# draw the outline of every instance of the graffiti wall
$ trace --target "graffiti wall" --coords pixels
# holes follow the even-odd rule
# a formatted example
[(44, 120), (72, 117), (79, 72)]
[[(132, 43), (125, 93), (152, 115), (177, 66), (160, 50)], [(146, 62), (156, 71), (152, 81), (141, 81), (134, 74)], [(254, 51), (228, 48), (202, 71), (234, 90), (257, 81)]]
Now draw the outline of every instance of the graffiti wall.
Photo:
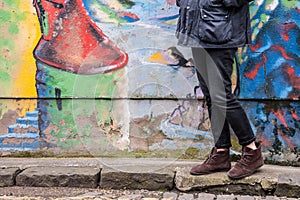
[[(203, 95), (198, 86), (197, 75), (189, 48), (178, 46), (175, 34), (178, 11), (174, 0), (51, 0), (0, 0), (0, 38), (0, 151), (3, 155), (19, 152), (46, 152), (52, 154), (67, 154), (102, 156), (134, 156), (180, 158), (189, 158), (202, 157), (212, 146), (213, 142), (207, 110), (202, 99)], [(267, 158), (282, 161), (297, 161), (299, 156), (300, 138), (299, 68), (300, 62), (300, 3), (295, 0), (270, 1), (256, 0), (251, 5), (252, 45), (238, 50), (238, 69), (233, 76), (234, 81), (239, 76), (241, 84), (239, 97), (247, 113), (256, 136), (262, 141)], [(239, 151), (240, 147), (234, 144), (234, 150)], [(237, 144), (234, 134), (231, 139)]]

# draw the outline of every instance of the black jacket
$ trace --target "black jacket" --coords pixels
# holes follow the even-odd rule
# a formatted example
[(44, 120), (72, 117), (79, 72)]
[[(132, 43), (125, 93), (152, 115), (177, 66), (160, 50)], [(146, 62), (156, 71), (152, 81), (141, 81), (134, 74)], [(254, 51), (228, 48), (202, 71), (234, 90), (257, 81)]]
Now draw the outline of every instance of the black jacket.
[(176, 0), (177, 6), (180, 6), (176, 34), (178, 40), (178, 44), (184, 46), (211, 48), (229, 48), (240, 47), (250, 43), (251, 39), (250, 34), (250, 27), (249, 4), (249, 0)]

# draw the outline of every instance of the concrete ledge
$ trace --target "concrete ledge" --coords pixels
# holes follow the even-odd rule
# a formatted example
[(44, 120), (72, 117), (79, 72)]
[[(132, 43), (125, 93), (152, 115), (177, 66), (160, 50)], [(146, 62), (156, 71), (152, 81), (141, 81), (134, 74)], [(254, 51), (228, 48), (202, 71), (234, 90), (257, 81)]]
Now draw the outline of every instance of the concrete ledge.
[(100, 188), (107, 189), (129, 189), (133, 190), (137, 189), (158, 190), (170, 190), (174, 188), (174, 180), (175, 172), (168, 170), (161, 171), (143, 172), (131, 172), (121, 171), (113, 169), (103, 169), (101, 173)]
[(57, 167), (59, 166), (54, 167), (48, 166), (50, 167), (30, 167), (26, 169), (22, 172), (16, 177), (16, 185), (19, 186), (42, 187), (69, 187), (90, 188), (95, 188), (99, 185), (100, 172), (100, 168), (90, 167)]
[[(300, 175), (299, 173), (295, 173), (289, 174), (291, 173), (287, 173), (283, 174), (280, 174), (279, 177), (277, 187), (275, 193), (275, 195), (280, 196), (286, 196), (290, 197), (299, 198), (300, 196)], [(300, 167), (299, 169), (298, 172), (300, 169)]]
[[(257, 172), (251, 176), (240, 180), (232, 180), (227, 177), (226, 173), (216, 173), (208, 175), (198, 176), (193, 176), (188, 173), (191, 167), (202, 162), (197, 161), (156, 159), (144, 159), (124, 158), (110, 159), (76, 158), (58, 159), (54, 158), (36, 159), (7, 159), (3, 158), (1, 161), (2, 169), (0, 166), (0, 186), (10, 186), (15, 185), (19, 186), (48, 187), (67, 187), (90, 188), (95, 188), (99, 186), (104, 189), (125, 189), (132, 190), (141, 189), (150, 190), (179, 191), (188, 194), (192, 192), (201, 193), (205, 192), (217, 195), (222, 194), (246, 195), (269, 196), (275, 195), (279, 197), (299, 198), (300, 194), (300, 168), (274, 165), (265, 165)], [(21, 168), (23, 171), (19, 173)]]
[(215, 173), (207, 175), (197, 176), (192, 176), (189, 172), (190, 168), (178, 168), (176, 171), (175, 184), (176, 188), (181, 191), (185, 192), (194, 191), (194, 190), (211, 193), (226, 193), (254, 195), (264, 195), (272, 192), (276, 187), (276, 179), (272, 178), (264, 177), (260, 177), (256, 175), (251, 176), (240, 180), (232, 180), (223, 172)]
[(11, 167), (5, 168), (7, 167), (3, 167), (1, 168), (0, 169), (0, 187), (4, 187), (13, 186), (15, 185), (15, 178), (20, 171), (20, 169), (16, 167)]
[[(176, 169), (175, 186), (179, 191), (185, 192), (196, 191), (212, 193), (217, 194), (229, 194), (252, 195), (257, 195), (262, 196), (273, 195), (291, 197), (299, 197), (300, 185), (300, 168), (296, 168), (266, 165), (261, 168), (253, 175), (239, 180), (233, 180), (228, 177), (224, 172), (215, 173), (207, 175), (196, 176), (192, 176), (189, 172), (190, 168), (186, 167)], [(291, 174), (288, 176), (283, 174)]]

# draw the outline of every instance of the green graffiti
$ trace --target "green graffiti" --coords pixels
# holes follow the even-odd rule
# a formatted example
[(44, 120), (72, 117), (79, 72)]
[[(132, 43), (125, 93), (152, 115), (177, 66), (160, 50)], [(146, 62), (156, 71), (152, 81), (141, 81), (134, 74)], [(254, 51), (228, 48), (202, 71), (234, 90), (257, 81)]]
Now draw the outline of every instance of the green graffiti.
[(10, 21), (12, 16), (11, 17), (11, 12), (9, 11), (4, 10), (0, 10), (0, 21), (1, 25), (3, 23), (8, 23)]
[(269, 20), (268, 19), (269, 16), (263, 13), (262, 15), (261, 13), (260, 20), (261, 22), (265, 23)]
[(49, 34), (49, 30), (48, 17), (48, 13), (44, 13), (41, 18), (42, 20), (41, 24), (42, 26), (43, 34), (46, 36), (50, 35)]
[[(14, 45), (14, 41), (10, 39), (4, 39), (0, 40), (0, 49), (2, 50), (2, 54), (0, 56), (0, 84), (6, 85), (6, 84), (10, 85), (12, 81), (11, 78), (10, 73), (13, 68), (13, 67), (18, 61), (18, 59), (16, 57), (12, 56), (12, 53), (15, 48)], [(1, 90), (1, 91), (5, 93), (11, 90), (10, 89), (9, 87), (2, 87)], [(2, 37), (1, 35), (0, 33), (0, 37)]]
[(298, 0), (285, 0), (281, 1), (282, 5), (288, 9), (291, 9), (296, 8), (296, 7)]
[(46, 13), (44, 9), (40, 0), (38, 0), (37, 3), (38, 6), (41, 14), (40, 19), (41, 19), (40, 24), (41, 22), (41, 28), (44, 35), (47, 36), (49, 35), (49, 24), (48, 13)]
[[(98, 125), (100, 122), (103, 126), (103, 122), (110, 120), (110, 112), (111, 108), (108, 106), (112, 106), (112, 102), (105, 100), (97, 100), (93, 103), (87, 100), (68, 100), (64, 99), (66, 100), (62, 100), (62, 110), (58, 112), (56, 102), (55, 100), (48, 100), (48, 111), (49, 119), (53, 125), (57, 127), (56, 131), (52, 130), (51, 133), (52, 136), (57, 139), (59, 146), (65, 149), (71, 148), (75, 148), (80, 143), (74, 141), (79, 140), (84, 144), (87, 145), (87, 143), (92, 142), (87, 140), (89, 137), (91, 132), (91, 128)], [(94, 121), (98, 124), (89, 124)], [(83, 122), (79, 120), (84, 118)], [(74, 101), (76, 105), (74, 108)]]
[[(43, 63), (38, 63), (38, 70), (41, 74), (37, 76), (43, 78), (36, 81), (45, 83), (37, 86), (45, 88), (44, 93), (38, 95), (42, 95), (48, 98), (53, 98), (53, 99), (45, 101), (43, 105), (47, 106), (47, 117), (54, 127), (56, 127), (55, 132), (51, 132), (52, 136), (57, 139), (59, 145), (65, 145), (61, 148), (75, 148), (78, 143), (72, 142), (65, 142), (76, 138), (85, 141), (82, 143), (86, 144), (86, 140), (90, 135), (92, 127), (98, 126), (102, 130), (106, 125), (111, 123), (111, 114), (114, 102), (112, 100), (115, 96), (117, 88), (116, 84), (121, 81), (121, 78), (124, 74), (124, 70), (117, 70), (109, 73), (90, 75), (81, 75), (68, 72), (55, 68), (49, 66)], [(56, 91), (60, 91), (60, 95), (58, 97)], [(58, 102), (55, 98), (59, 98)], [(64, 143), (59, 142), (64, 140)]]
[(132, 1), (130, 0), (118, 0), (124, 7), (128, 9), (129, 8), (130, 8), (136, 4)]
[(60, 142), (60, 147), (63, 149), (70, 149), (75, 147), (81, 144), (81, 141), (77, 139), (71, 139), (64, 141)]
[(9, 39), (2, 39), (4, 40), (0, 40), (0, 47), (2, 48), (6, 47), (9, 48), (7, 49), (11, 51), (15, 49), (14, 41)]
[(15, 14), (13, 15), (15, 19), (16, 22), (19, 22), (27, 20), (26, 19), (26, 15), (31, 14), (28, 12), (21, 12), (17, 13), (13, 13)]
[(55, 97), (55, 91), (52, 90), (57, 87), (61, 92), (61, 98), (68, 97), (74, 97), (85, 98), (83, 97), (92, 98), (109, 98), (114, 97), (116, 91), (116, 87), (115, 85), (119, 78), (117, 78), (122, 76), (123, 70), (116, 70), (118, 71), (103, 74), (89, 75), (81, 75), (72, 73), (55, 68), (49, 66), (45, 64), (39, 70), (44, 72), (42, 76), (43, 80), (40, 81), (46, 82), (49, 89), (47, 93), (47, 97)]
[[(4, 5), (0, 8), (0, 24), (1, 28), (0, 37), (0, 50), (2, 51), (0, 57), (0, 84), (4, 85), (11, 84), (12, 80), (11, 79), (11, 71), (18, 62), (19, 64), (20, 58), (17, 56), (12, 56), (16, 53), (13, 51), (17, 50), (16, 45), (15, 36), (20, 33), (20, 26), (22, 22), (26, 20), (27, 13), (23, 11), (19, 8), (21, 4), (21, 0), (5, 0), (1, 3)], [(9, 87), (5, 87), (0, 90), (5, 93), (9, 91)]]
[(90, 130), (92, 127), (92, 125), (85, 125), (85, 126), (81, 128), (79, 127), (77, 128), (81, 131), (78, 131), (78, 135), (81, 137), (89, 136), (90, 134)]
[(117, 17), (117, 13), (116, 13), (107, 7), (103, 5), (99, 5), (100, 9), (109, 16), (110, 19), (113, 19), (118, 21), (118, 23), (123, 23), (126, 21), (118, 18), (120, 17)]
[(4, 0), (4, 1), (8, 6), (12, 7), (19, 6), (21, 2), (21, 0)]
[(100, 10), (106, 14), (108, 17), (109, 15), (109, 19), (112, 19), (118, 21), (116, 22), (120, 24), (126, 22), (125, 20), (121, 19), (118, 17), (116, 12), (105, 5), (100, 4), (96, 1), (98, 0), (92, 0), (92, 3), (96, 6), (94, 7), (98, 7), (94, 9)]
[(11, 78), (9, 74), (7, 72), (3, 71), (3, 73), (1, 70), (0, 75), (0, 80), (5, 81), (10, 81), (10, 77)]
[(13, 23), (11, 23), (8, 28), (9, 33), (12, 34), (18, 34), (19, 32), (19, 28), (17, 24)]

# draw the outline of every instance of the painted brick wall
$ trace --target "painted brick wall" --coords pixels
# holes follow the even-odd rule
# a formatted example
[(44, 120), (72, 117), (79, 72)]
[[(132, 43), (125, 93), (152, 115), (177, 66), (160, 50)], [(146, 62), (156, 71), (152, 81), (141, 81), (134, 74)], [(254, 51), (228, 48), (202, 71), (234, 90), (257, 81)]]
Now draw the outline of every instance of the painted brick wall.
[[(190, 49), (178, 46), (174, 35), (178, 13), (174, 0), (159, 1), (133, 0), (124, 1), (114, 0), (51, 0), (0, 0), (0, 38), (0, 151), (3, 155), (25, 151), (36, 153), (73, 155), (112, 156), (134, 156), (180, 158), (202, 158), (213, 145), (208, 116), (198, 84), (196, 71), (193, 65)], [(234, 81), (238, 71), (241, 81), (240, 100), (247, 113), (257, 138), (263, 142), (263, 149), (267, 159), (283, 162), (296, 163), (299, 158), (300, 136), (299, 70), (300, 60), (300, 2), (295, 0), (255, 0), (251, 5), (252, 44), (238, 50), (238, 62), (241, 69), (233, 74)], [(234, 151), (240, 151), (236, 138), (232, 136)]]

